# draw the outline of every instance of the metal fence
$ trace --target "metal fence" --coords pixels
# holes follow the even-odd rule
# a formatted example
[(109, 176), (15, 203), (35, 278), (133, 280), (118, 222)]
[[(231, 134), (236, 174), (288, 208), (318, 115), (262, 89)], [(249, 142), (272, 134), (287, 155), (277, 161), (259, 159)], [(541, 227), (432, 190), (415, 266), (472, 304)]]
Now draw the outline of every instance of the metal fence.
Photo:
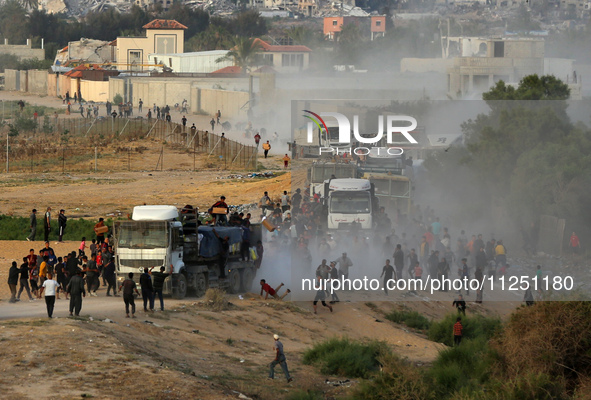
[(257, 147), (249, 146), (207, 131), (195, 131), (176, 123), (153, 119), (149, 120), (140, 118), (65, 118), (45, 117), (37, 123), (37, 128), (11, 136), (8, 124), (4, 128), (5, 140), (0, 141), (0, 156), (8, 172), (43, 172), (56, 171), (63, 172), (88, 171), (189, 170), (209, 168), (235, 170), (256, 170), (257, 160)]

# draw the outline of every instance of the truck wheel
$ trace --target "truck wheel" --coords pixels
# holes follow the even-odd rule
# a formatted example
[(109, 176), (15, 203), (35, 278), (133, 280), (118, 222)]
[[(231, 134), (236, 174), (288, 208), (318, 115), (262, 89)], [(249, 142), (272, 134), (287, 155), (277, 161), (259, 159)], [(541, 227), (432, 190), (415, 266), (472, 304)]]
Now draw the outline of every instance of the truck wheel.
[(232, 294), (236, 294), (240, 291), (241, 283), (241, 279), (239, 271), (240, 270), (234, 269), (229, 272), (228, 277), (228, 292)]
[(195, 292), (197, 297), (201, 297), (205, 295), (205, 293), (208, 288), (207, 280), (206, 279), (204, 274), (203, 273), (199, 273), (196, 277), (196, 285)]
[(254, 276), (254, 271), (250, 268), (246, 268), (241, 271), (242, 273), (242, 290), (243, 292), (247, 292), (251, 290), (253, 280), (255, 275)]
[(176, 285), (173, 285), (173, 292), (172, 297), (176, 299), (182, 299), (186, 296), (187, 290), (187, 281), (185, 275), (181, 273), (177, 275), (176, 280)]

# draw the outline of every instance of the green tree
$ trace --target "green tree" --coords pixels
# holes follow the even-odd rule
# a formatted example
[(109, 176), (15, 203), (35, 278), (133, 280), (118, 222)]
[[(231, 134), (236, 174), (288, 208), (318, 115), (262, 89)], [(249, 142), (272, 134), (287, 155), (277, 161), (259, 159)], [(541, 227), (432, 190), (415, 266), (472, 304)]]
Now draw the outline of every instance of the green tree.
[(337, 46), (337, 57), (339, 62), (347, 64), (357, 64), (361, 58), (361, 51), (363, 47), (363, 42), (361, 32), (358, 26), (354, 23), (347, 23), (342, 26), (340, 31), (337, 36), (338, 43)]
[(0, 5), (0, 36), (8, 39), (10, 44), (21, 44), (25, 43), (27, 38), (29, 38), (29, 21), (28, 21), (25, 8), (17, 0), (9, 0)]
[(491, 208), (493, 204), (508, 210), (515, 224), (524, 226), (544, 213), (561, 217), (580, 220), (580, 215), (585, 215), (585, 205), (589, 198), (589, 178), (591, 171), (591, 145), (589, 128), (581, 125), (574, 126), (566, 112), (569, 93), (568, 86), (554, 77), (531, 75), (522, 79), (516, 89), (500, 82), (482, 96), (492, 110), (487, 114), (480, 114), (473, 120), (466, 121), (462, 126), (466, 145), (431, 157), (425, 161), (425, 166), (436, 181), (441, 184), (441, 190), (455, 186), (447, 177), (469, 183), (470, 187), (478, 188), (478, 200), (471, 198), (470, 205), (474, 215), (492, 217)]
[(239, 37), (235, 39), (233, 48), (223, 57), (218, 58), (215, 62), (221, 62), (227, 60), (233, 60), (236, 66), (239, 66), (245, 75), (252, 65), (256, 65), (257, 60), (257, 56), (261, 49), (261, 43), (255, 39)]
[(266, 20), (260, 14), (257, 10), (248, 10), (240, 13), (232, 20), (231, 27), (231, 32), (238, 36), (249, 37), (259, 37), (265, 35), (268, 31)]

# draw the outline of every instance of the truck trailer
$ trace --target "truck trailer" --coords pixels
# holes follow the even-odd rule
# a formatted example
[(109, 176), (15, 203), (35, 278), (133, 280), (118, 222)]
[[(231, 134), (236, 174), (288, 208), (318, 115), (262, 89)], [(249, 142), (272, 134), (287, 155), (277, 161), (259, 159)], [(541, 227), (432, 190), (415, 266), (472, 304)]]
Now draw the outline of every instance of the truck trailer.
[[(231, 293), (250, 290), (255, 274), (255, 267), (252, 261), (241, 261), (241, 246), (244, 235), (249, 235), (251, 244), (260, 239), (261, 233), (260, 225), (253, 224), (249, 227), (198, 226), (197, 208), (185, 209), (181, 215), (175, 206), (163, 205), (149, 205), (134, 207), (131, 220), (114, 222), (115, 261), (118, 281), (125, 279), (129, 272), (133, 272), (138, 280), (144, 268), (153, 268), (158, 272), (162, 266), (170, 276), (164, 282), (163, 293), (182, 300), (190, 291), (201, 297), (209, 287), (220, 287)], [(229, 239), (229, 251), (224, 255), (219, 237)], [(223, 270), (225, 277), (221, 278)]]

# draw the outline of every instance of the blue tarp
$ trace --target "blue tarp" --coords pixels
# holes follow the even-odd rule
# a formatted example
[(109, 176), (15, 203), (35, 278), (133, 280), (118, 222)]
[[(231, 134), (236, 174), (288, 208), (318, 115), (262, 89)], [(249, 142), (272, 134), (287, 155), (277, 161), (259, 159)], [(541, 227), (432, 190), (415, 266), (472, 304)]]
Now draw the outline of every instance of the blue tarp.
[[(200, 226), (198, 229), (198, 233), (203, 235), (203, 237), (200, 244), (199, 255), (203, 257), (213, 257), (219, 254), (221, 247), (220, 242), (213, 232), (212, 227), (206, 226)], [(238, 227), (225, 227), (219, 226), (214, 228), (219, 236), (223, 238), (228, 235), (230, 247), (234, 244), (241, 243), (242, 239), (242, 228)]]

